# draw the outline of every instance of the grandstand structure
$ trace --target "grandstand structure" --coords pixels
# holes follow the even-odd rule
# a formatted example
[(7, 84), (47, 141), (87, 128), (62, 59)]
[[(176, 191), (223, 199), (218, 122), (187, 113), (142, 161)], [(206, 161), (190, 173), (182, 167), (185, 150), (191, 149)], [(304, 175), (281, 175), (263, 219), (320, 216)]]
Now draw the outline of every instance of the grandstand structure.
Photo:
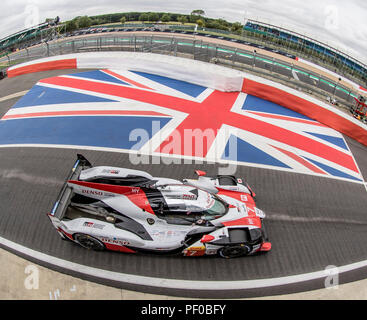
[(356, 77), (366, 82), (367, 80), (367, 65), (347, 54), (327, 44), (309, 37), (282, 27), (276, 26), (271, 24), (250, 19), (247, 19), (243, 27), (244, 35), (261, 39), (268, 44), (280, 45), (290, 51), (296, 52), (298, 56), (304, 55), (307, 58), (312, 58), (318, 62), (323, 62), (328, 67), (334, 68), (336, 71)]
[[(131, 28), (144, 31), (147, 27), (154, 28), (154, 31), (182, 31), (209, 36), (221, 35), (229, 40), (247, 44), (257, 47), (261, 46), (267, 50), (280, 53), (281, 52), (292, 58), (299, 57), (315, 63), (349, 79), (362, 86), (367, 86), (367, 65), (348, 54), (327, 44), (295, 31), (256, 20), (247, 19), (243, 25), (242, 34), (233, 34), (230, 30), (214, 29), (189, 25), (176, 25), (160, 23), (158, 28), (163, 30), (157, 30), (157, 23), (147, 23), (133, 24), (127, 23), (110, 25), (106, 24), (97, 26), (107, 29), (125, 28), (120, 30)], [(66, 23), (58, 25), (59, 21), (59, 17), (46, 22), (18, 32), (8, 36), (4, 39), (0, 39), (0, 57), (13, 51), (26, 48), (39, 43), (57, 38), (60, 34), (66, 32)], [(76, 30), (70, 35), (84, 34), (89, 32), (81, 30)]]
[(57, 18), (51, 20), (31, 27), (20, 31), (10, 35), (0, 40), (0, 53), (15, 51), (26, 47), (49, 39), (56, 35), (57, 31), (57, 27), (60, 20), (58, 16)]

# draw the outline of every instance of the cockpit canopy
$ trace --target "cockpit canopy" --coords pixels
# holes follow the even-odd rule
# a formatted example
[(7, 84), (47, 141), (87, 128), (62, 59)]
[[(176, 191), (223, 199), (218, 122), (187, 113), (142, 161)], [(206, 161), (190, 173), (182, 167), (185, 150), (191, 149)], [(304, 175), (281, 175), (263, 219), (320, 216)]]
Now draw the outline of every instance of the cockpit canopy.
[(164, 206), (162, 212), (166, 214), (202, 215), (207, 220), (222, 216), (228, 212), (228, 205), (216, 195), (194, 187), (183, 185), (168, 185), (159, 188), (164, 201), (163, 200)]

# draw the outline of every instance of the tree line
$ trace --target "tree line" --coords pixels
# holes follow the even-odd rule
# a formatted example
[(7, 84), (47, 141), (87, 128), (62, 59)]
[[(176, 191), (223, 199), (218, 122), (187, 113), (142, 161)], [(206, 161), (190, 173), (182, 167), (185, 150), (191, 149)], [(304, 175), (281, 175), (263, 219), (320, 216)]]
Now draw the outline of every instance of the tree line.
[(223, 19), (216, 19), (205, 17), (205, 12), (202, 10), (194, 10), (189, 14), (168, 13), (164, 12), (132, 12), (122, 13), (106, 14), (94, 16), (79, 16), (65, 22), (66, 31), (69, 32), (79, 29), (87, 28), (92, 26), (113, 23), (120, 23), (122, 24), (139, 21), (143, 23), (155, 23), (160, 22), (165, 23), (172, 22), (176, 22), (180, 24), (193, 23), (198, 25), (200, 27), (230, 31), (234, 33), (240, 34), (242, 30), (242, 26), (240, 22), (231, 23)]

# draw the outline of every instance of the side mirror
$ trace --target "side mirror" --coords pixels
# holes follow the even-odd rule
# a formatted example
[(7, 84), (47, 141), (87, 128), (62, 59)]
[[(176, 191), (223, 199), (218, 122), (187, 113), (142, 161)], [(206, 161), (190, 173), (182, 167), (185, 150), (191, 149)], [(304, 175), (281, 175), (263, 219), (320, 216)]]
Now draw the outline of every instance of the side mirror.
[(206, 172), (204, 171), (199, 170), (195, 170), (195, 173), (200, 177), (201, 176), (205, 176), (206, 174)]

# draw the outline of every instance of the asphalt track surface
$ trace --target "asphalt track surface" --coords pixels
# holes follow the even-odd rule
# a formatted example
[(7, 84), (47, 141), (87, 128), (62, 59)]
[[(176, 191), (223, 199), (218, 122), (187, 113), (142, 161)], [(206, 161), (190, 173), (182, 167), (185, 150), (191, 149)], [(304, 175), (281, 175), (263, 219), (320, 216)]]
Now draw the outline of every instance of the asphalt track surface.
[[(367, 215), (367, 192), (364, 185), (319, 177), (266, 169), (238, 166), (236, 175), (245, 178), (257, 194), (257, 205), (267, 213), (266, 227), (273, 246), (272, 252), (262, 255), (228, 260), (217, 257), (188, 258), (177, 256), (165, 256), (150, 254), (128, 254), (109, 252), (90, 252), (74, 244), (61, 240), (45, 214), (51, 210), (63, 182), (75, 160), (76, 153), (81, 152), (95, 165), (106, 165), (136, 168), (130, 163), (128, 154), (74, 149), (20, 147), (0, 148), (0, 237), (48, 255), (87, 266), (128, 274), (159, 278), (205, 281), (233, 281), (276, 278), (320, 271), (331, 265), (342, 266), (361, 261), (367, 260)], [(74, 271), (42, 261), (36, 262), (56, 270), (86, 279), (126, 289), (187, 297), (234, 298), (290, 293), (320, 288), (324, 286), (324, 279), (278, 286), (251, 289), (221, 290), (219, 282), (217, 290), (190, 290), (162, 288), (109, 281)], [(153, 175), (179, 179), (193, 177), (193, 169), (203, 169), (210, 175), (218, 173), (218, 165), (211, 164), (193, 165), (181, 164), (161, 165), (140, 165), (138, 169), (147, 171)], [(70, 74), (79, 70), (60, 70), (26, 75), (0, 81), (1, 97), (31, 88), (37, 80), (61, 74)], [(367, 148), (350, 139), (345, 137), (363, 176), (367, 178)], [(341, 274), (339, 278), (340, 283), (348, 282), (365, 278), (367, 274), (367, 267)], [(0, 102), (0, 116), (4, 115), (19, 98)], [(25, 257), (30, 260), (37, 260), (29, 256)]]

